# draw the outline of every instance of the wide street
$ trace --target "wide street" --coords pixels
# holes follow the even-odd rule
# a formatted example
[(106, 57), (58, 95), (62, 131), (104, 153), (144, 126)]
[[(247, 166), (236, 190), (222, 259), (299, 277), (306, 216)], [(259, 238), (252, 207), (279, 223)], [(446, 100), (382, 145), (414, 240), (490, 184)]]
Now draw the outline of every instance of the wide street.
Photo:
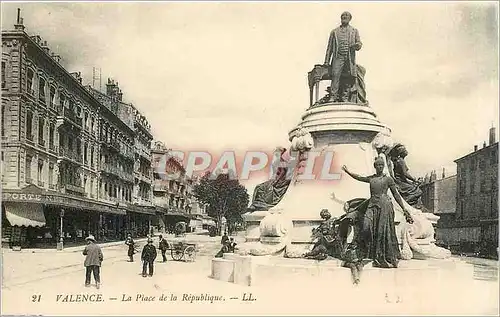
[[(212, 258), (219, 248), (220, 237), (212, 237), (192, 235), (185, 239), (197, 243), (199, 251), (196, 261), (189, 263), (172, 261), (169, 254), (167, 263), (156, 262), (154, 277), (141, 277), (141, 264), (137, 253), (135, 263), (127, 263), (126, 248), (123, 244), (103, 248), (102, 286), (100, 290), (84, 287), (83, 256), (80, 251), (68, 252), (16, 252), (4, 250), (3, 261), (2, 314), (83, 315), (145, 315), (242, 314), (345, 314), (382, 313), (389, 314), (448, 313), (495, 314), (498, 308), (498, 282), (493, 280), (476, 280), (470, 284), (469, 293), (478, 295), (468, 298), (468, 304), (449, 308), (457, 291), (450, 289), (450, 303), (441, 305), (430, 303), (417, 303), (409, 298), (400, 302), (390, 299), (383, 303), (367, 288), (337, 289), (334, 281), (326, 282), (299, 276), (300, 280), (289, 280), (279, 285), (247, 287), (213, 280), (209, 278)], [(77, 294), (97, 294), (89, 300), (101, 300), (96, 302), (74, 302), (84, 299)], [(481, 267), (494, 268), (495, 261), (475, 260)], [(246, 299), (251, 292), (256, 301), (242, 301), (245, 292)], [(204, 295), (209, 300), (198, 300)]]

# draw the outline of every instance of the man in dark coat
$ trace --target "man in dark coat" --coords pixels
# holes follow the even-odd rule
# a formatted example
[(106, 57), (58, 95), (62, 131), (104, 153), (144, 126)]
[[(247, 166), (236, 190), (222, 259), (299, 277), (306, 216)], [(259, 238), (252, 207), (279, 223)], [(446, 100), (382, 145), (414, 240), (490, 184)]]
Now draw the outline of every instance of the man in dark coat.
[(148, 238), (148, 242), (144, 247), (142, 252), (141, 259), (143, 262), (143, 267), (142, 276), (145, 277), (148, 275), (147, 272), (148, 271), (150, 278), (153, 274), (154, 268), (153, 269), (154, 263), (154, 262), (157, 256), (157, 252), (155, 247), (153, 244), (153, 240), (150, 238)]
[(221, 239), (221, 245), (223, 245), (227, 242), (229, 241), (229, 236), (228, 238), (227, 232), (224, 232), (224, 234)]
[(230, 241), (228, 240), (226, 240), (223, 245), (221, 249), (219, 251), (215, 256), (217, 258), (222, 258), (224, 253), (229, 253), (231, 252), (231, 248)]
[(130, 234), (129, 233), (125, 242), (125, 244), (128, 246), (128, 250), (129, 262), (133, 262), (133, 256), (135, 252), (135, 243)]
[(86, 239), (88, 244), (83, 251), (83, 253), (86, 257), (84, 263), (85, 268), (86, 266), (86, 275), (85, 286), (88, 287), (90, 286), (91, 278), (91, 274), (93, 273), (96, 284), (97, 289), (101, 288), (100, 287), (100, 267), (103, 260), (103, 254), (101, 248), (95, 243), (95, 239), (93, 235), (89, 235)]
[(169, 246), (167, 240), (165, 239), (163, 239), (162, 235), (159, 235), (159, 249), (161, 252), (163, 260), (163, 262), (165, 262), (167, 261), (166, 254), (166, 250), (167, 250)]

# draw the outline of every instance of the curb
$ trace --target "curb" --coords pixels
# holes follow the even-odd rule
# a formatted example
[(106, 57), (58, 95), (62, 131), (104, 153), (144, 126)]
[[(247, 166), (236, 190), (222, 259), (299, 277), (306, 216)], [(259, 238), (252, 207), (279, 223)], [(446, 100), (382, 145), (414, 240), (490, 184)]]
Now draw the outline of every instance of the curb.
[[(22, 249), (19, 251), (15, 251), (9, 248), (2, 248), (2, 253), (67, 253), (78, 252), (83, 251), (86, 245), (81, 246), (69, 247), (62, 250), (52, 249)], [(97, 243), (102, 248), (106, 248), (121, 245), (125, 245), (125, 240), (120, 241), (105, 243)], [(147, 240), (147, 238), (141, 238), (133, 241), (137, 242), (142, 242)]]

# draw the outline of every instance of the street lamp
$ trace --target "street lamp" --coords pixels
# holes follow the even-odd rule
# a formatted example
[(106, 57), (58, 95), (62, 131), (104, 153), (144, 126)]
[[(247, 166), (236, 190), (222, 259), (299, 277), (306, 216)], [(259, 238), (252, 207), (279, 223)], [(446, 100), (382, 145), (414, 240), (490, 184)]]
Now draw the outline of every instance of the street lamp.
[(63, 250), (63, 239), (64, 241), (63, 234), (63, 223), (64, 213), (64, 209), (61, 209), (60, 216), (60, 238), (58, 243), (57, 244), (57, 249), (58, 251)]

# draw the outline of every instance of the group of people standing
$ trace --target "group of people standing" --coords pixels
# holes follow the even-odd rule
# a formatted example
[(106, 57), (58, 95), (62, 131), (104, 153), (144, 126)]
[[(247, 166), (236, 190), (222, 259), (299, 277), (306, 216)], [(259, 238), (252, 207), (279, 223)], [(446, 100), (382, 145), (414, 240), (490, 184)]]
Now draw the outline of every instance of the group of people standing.
[[(142, 277), (153, 276), (154, 270), (154, 262), (157, 256), (157, 252), (156, 248), (153, 243), (153, 239), (150, 237), (148, 237), (147, 243), (144, 247), (141, 254), (141, 260), (143, 264)], [(136, 248), (136, 243), (129, 234), (125, 242), (128, 247), (129, 262), (134, 262), (134, 254), (138, 252)], [(161, 251), (163, 263), (167, 261), (166, 255), (169, 245), (166, 239), (164, 239), (162, 235), (159, 235), (158, 248)]]
[[(84, 264), (86, 269), (85, 286), (90, 288), (92, 273), (96, 284), (96, 288), (100, 289), (100, 270), (103, 260), (103, 253), (100, 246), (96, 242), (94, 235), (89, 235), (86, 239), (87, 244), (82, 252), (85, 257)], [(153, 276), (154, 270), (154, 262), (157, 256), (157, 251), (152, 238), (148, 237), (147, 243), (144, 247), (141, 254), (141, 260), (143, 264), (142, 277)], [(136, 243), (129, 234), (125, 242), (128, 247), (129, 262), (134, 262), (134, 254), (137, 253)], [(159, 237), (158, 248), (161, 252), (163, 258), (163, 262), (167, 262), (166, 252), (169, 247), (168, 243), (161, 234)]]

